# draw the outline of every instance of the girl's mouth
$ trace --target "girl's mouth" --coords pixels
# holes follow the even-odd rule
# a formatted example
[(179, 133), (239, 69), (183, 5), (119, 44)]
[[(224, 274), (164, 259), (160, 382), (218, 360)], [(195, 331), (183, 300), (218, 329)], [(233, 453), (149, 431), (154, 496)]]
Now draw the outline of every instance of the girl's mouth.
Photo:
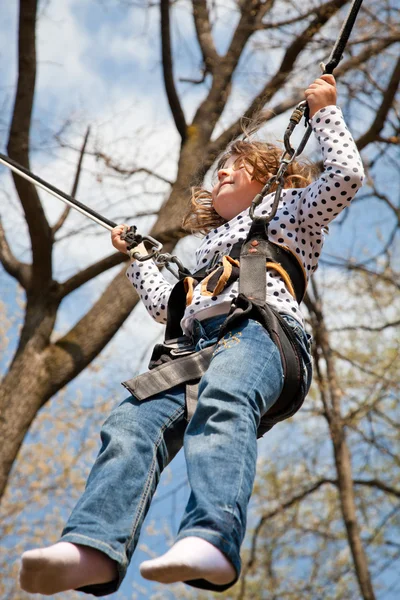
[(225, 181), (227, 182), (224, 182), (220, 185), (219, 190), (225, 185), (228, 185), (234, 183), (230, 181)]

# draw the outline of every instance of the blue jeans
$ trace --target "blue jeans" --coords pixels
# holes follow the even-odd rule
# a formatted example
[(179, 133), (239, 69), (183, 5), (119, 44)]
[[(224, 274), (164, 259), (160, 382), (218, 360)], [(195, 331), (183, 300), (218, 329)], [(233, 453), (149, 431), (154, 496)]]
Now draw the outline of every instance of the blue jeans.
[[(62, 540), (93, 547), (103, 552), (117, 563), (118, 579), (110, 583), (88, 586), (80, 590), (100, 596), (115, 592), (122, 582), (139, 537), (140, 530), (162, 471), (183, 445), (187, 466), (190, 494), (177, 537), (198, 536), (210, 542), (224, 553), (234, 566), (238, 577), (241, 569), (240, 548), (245, 534), (247, 509), (254, 482), (257, 454), (257, 430), (260, 419), (279, 397), (283, 384), (283, 373), (279, 352), (264, 328), (255, 320), (245, 320), (220, 340), (214, 351), (210, 366), (200, 382), (197, 408), (188, 425), (185, 416), (185, 387), (180, 385), (144, 401), (139, 401), (131, 396), (113, 411), (101, 430), (102, 447), (88, 479), (85, 491), (73, 512), (62, 534)], [(193, 337), (198, 350), (215, 343), (225, 315), (195, 322)], [(189, 585), (222, 591), (230, 586), (214, 586), (203, 580), (195, 580)], [(299, 325), (307, 363), (309, 359), (307, 338)], [(306, 379), (308, 371), (305, 366), (304, 373)]]

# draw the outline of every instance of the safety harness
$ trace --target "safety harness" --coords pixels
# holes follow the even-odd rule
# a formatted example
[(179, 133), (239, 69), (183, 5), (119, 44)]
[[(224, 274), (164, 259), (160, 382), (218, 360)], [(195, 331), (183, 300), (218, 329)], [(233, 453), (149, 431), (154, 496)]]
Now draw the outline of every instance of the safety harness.
[[(166, 332), (164, 342), (155, 346), (149, 365), (149, 371), (122, 384), (139, 400), (144, 400), (180, 384), (186, 384), (186, 411), (187, 421), (193, 415), (197, 402), (198, 384), (209, 365), (218, 342), (227, 333), (245, 319), (254, 319), (262, 324), (279, 350), (284, 374), (284, 382), (281, 395), (271, 409), (262, 417), (258, 430), (258, 437), (262, 436), (277, 422), (292, 416), (301, 406), (304, 400), (305, 392), (303, 381), (301, 352), (296, 336), (291, 328), (275, 309), (266, 303), (266, 268), (273, 269), (280, 274), (293, 296), (300, 302), (304, 295), (306, 287), (306, 277), (303, 269), (296, 257), (287, 249), (268, 240), (268, 224), (265, 218), (255, 217), (245, 242), (235, 244), (229, 255), (223, 256), (213, 269), (208, 266), (190, 275), (186, 270), (180, 272), (180, 279), (172, 290), (168, 303)], [(216, 344), (199, 351), (195, 350), (192, 339), (184, 335), (180, 323), (187, 305), (190, 304), (193, 290), (196, 285), (202, 286), (202, 293), (216, 296), (239, 278), (239, 294), (232, 302), (230, 311), (220, 329)]]

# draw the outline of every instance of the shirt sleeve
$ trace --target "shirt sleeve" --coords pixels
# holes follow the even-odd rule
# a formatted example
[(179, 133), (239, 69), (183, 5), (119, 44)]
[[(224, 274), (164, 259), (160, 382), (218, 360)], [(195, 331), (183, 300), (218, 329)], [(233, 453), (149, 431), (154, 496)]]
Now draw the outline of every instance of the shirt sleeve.
[(140, 297), (151, 317), (156, 321), (160, 323), (165, 324), (167, 320), (167, 304), (173, 286), (166, 280), (152, 259), (143, 262), (137, 261), (133, 261), (129, 266), (126, 272), (127, 278), (133, 285)]
[(351, 201), (363, 183), (364, 173), (360, 155), (350, 132), (345, 124), (341, 109), (336, 106), (328, 106), (319, 110), (311, 120), (312, 129), (317, 138), (321, 149), (323, 160), (323, 171), (319, 178), (304, 190), (299, 208), (299, 224), (306, 223), (308, 227), (319, 229), (329, 224)]
[[(321, 109), (311, 118), (311, 126), (318, 141), (323, 160), (322, 172), (317, 179), (305, 188), (287, 188), (282, 191), (282, 202), (271, 222), (269, 232), (272, 241), (287, 246), (297, 257), (301, 263), (308, 278), (316, 270), (323, 245), (327, 226), (336, 217), (349, 205), (361, 186), (364, 178), (364, 173), (359, 153), (352, 137), (346, 125), (340, 108), (332, 105)], [(265, 197), (265, 206), (257, 207), (261, 214), (268, 214), (271, 203), (271, 194)]]

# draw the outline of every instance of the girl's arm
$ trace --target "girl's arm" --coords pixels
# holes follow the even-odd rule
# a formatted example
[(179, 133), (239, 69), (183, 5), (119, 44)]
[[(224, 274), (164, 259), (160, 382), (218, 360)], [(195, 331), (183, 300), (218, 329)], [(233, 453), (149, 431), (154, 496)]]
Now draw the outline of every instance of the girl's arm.
[[(133, 260), (129, 266), (126, 273), (128, 280), (132, 283), (150, 315), (157, 322), (165, 324), (167, 319), (167, 304), (173, 286), (165, 280), (160, 271), (152, 259), (142, 262)], [(125, 225), (120, 225), (112, 230), (111, 235), (112, 244), (118, 251), (128, 254), (126, 242), (120, 239), (120, 237), (124, 229)], [(148, 252), (142, 243), (136, 249), (141, 254), (145, 254)]]
[(299, 204), (299, 222), (301, 226), (316, 230), (328, 225), (351, 201), (362, 184), (364, 175), (361, 159), (354, 141), (344, 121), (341, 109), (336, 104), (336, 87), (334, 77), (330, 75), (323, 75), (310, 85), (305, 94), (310, 110), (311, 124), (320, 146), (323, 158), (323, 172), (317, 180), (305, 189)]

